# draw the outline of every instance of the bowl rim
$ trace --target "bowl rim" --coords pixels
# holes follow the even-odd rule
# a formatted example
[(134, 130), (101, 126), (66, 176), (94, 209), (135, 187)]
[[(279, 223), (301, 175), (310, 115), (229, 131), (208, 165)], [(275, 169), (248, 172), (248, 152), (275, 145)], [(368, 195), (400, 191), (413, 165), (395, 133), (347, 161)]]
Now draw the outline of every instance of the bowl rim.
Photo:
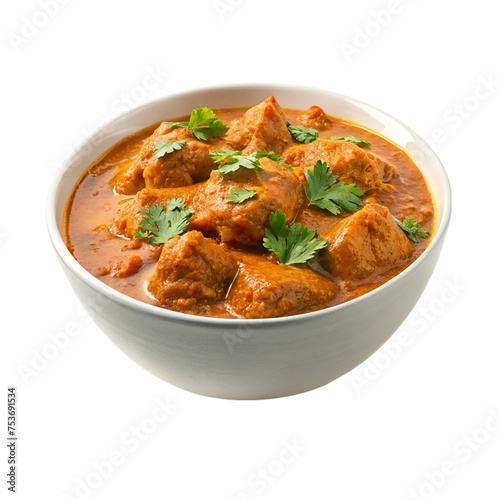
[[(236, 327), (252, 325), (269, 326), (307, 321), (353, 307), (369, 300), (375, 295), (393, 286), (408, 275), (417, 272), (429, 257), (436, 246), (440, 245), (447, 231), (451, 217), (452, 199), (451, 187), (448, 175), (440, 159), (423, 138), (394, 116), (372, 105), (358, 99), (323, 88), (300, 85), (275, 83), (238, 83), (204, 86), (167, 94), (147, 101), (120, 114), (93, 130), (91, 134), (87, 135), (62, 162), (62, 166), (53, 178), (47, 195), (46, 208), (46, 224), (51, 242), (60, 260), (73, 274), (87, 285), (108, 298), (125, 306), (140, 310), (145, 313), (177, 323), (182, 323), (217, 326), (232, 326)], [(195, 94), (213, 92), (274, 89), (270, 92), (275, 93), (279, 90), (325, 93), (363, 108), (370, 108), (393, 121), (408, 132), (425, 146), (425, 155), (431, 158), (433, 166), (437, 171), (442, 192), (442, 217), (429, 244), (417, 259), (395, 276), (376, 288), (358, 297), (336, 305), (315, 311), (288, 316), (269, 318), (223, 318), (200, 316), (174, 311), (141, 301), (116, 290), (95, 277), (78, 262), (67, 248), (62, 237), (62, 228), (57, 224), (56, 203), (59, 187), (67, 172), (78, 158), (78, 152), (92, 145), (107, 130), (113, 130), (114, 124), (132, 113), (136, 113), (167, 100), (183, 99)]]

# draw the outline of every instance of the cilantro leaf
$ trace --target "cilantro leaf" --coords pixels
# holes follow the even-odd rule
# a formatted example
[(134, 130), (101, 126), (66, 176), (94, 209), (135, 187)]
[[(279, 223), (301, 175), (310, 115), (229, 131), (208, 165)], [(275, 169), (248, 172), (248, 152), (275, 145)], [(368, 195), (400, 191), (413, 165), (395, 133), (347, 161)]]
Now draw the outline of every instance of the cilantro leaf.
[(231, 161), (233, 158), (237, 156), (241, 156), (241, 152), (240, 151), (230, 150), (223, 150), (219, 151), (211, 151), (210, 153), (213, 162), (221, 162), (225, 160)]
[(254, 197), (257, 193), (256, 191), (244, 189), (245, 188), (233, 188), (230, 192), (228, 198), (232, 203), (239, 204)]
[(215, 115), (212, 109), (205, 107), (193, 109), (190, 116), (189, 125), (190, 128), (206, 125), (212, 120), (215, 119)]
[(319, 132), (314, 129), (304, 127), (300, 125), (294, 125), (288, 124), (287, 127), (290, 133), (295, 140), (301, 143), (307, 144), (316, 140), (319, 136)]
[(359, 139), (352, 136), (347, 136), (349, 137), (331, 137), (332, 142), (333, 141), (339, 141), (355, 143), (356, 144), (360, 147), (364, 147), (369, 148), (371, 147), (371, 143), (368, 141)]
[(408, 238), (415, 243), (418, 243), (418, 237), (423, 238), (430, 238), (430, 233), (426, 231), (423, 231), (420, 225), (416, 220), (412, 219), (405, 219), (402, 223), (400, 220), (393, 216), (394, 220), (397, 224), (405, 233)]
[(338, 215), (344, 211), (355, 212), (359, 206), (363, 206), (363, 202), (360, 197), (365, 193), (361, 189), (352, 184), (345, 185), (342, 181), (336, 182), (337, 176), (332, 175), (332, 172), (325, 162), (318, 160), (314, 166), (312, 171), (309, 169), (306, 173), (306, 179), (308, 183), (305, 192), (310, 204), (329, 211), (334, 215)]
[(147, 210), (142, 210), (138, 212), (145, 216), (141, 221), (138, 229), (135, 233), (136, 239), (146, 239), (149, 243), (158, 244), (164, 243), (174, 236), (182, 234), (185, 230), (188, 224), (189, 219), (193, 213), (190, 209), (185, 207), (183, 200), (180, 198), (174, 198), (167, 201), (167, 205), (166, 209), (160, 204), (154, 204)]
[(331, 187), (324, 195), (322, 199), (312, 202), (312, 204), (316, 205), (320, 208), (328, 210), (333, 214), (338, 214), (342, 212), (354, 212), (361, 206), (363, 206), (363, 200), (359, 197), (365, 193), (353, 183), (347, 185), (340, 181), (331, 186)]
[(171, 141), (167, 140), (159, 143), (155, 146), (155, 154), (157, 158), (161, 158), (166, 154), (168, 154), (180, 149), (185, 146), (186, 142), (184, 141)]
[(214, 162), (220, 164), (217, 170), (217, 172), (223, 175), (237, 171), (241, 168), (245, 168), (251, 170), (261, 171), (262, 168), (258, 159), (254, 154), (246, 156), (242, 155), (240, 151), (226, 150), (221, 151), (211, 151), (210, 154)]
[(171, 127), (175, 129), (177, 128), (186, 127), (186, 128), (189, 127), (190, 122), (189, 121), (185, 121), (183, 122), (167, 122), (167, 124)]
[(286, 223), (286, 216), (279, 209), (275, 212), (270, 214), (269, 219), (271, 229), (266, 228), (263, 242), (263, 246), (271, 252), (276, 254), (281, 264), (289, 265), (300, 264), (304, 263), (314, 257), (315, 252), (327, 246), (327, 241), (316, 237), (316, 230), (306, 227), (294, 222), (289, 228)]
[(217, 170), (220, 174), (225, 174), (239, 170), (241, 168), (246, 168), (246, 169), (259, 171), (263, 169), (262, 168), (258, 159), (252, 156), (239, 156), (234, 159), (220, 166)]
[(273, 161), (280, 163), (282, 166), (288, 170), (293, 172), (293, 168), (290, 166), (285, 164), (284, 162), (285, 162), (284, 158), (280, 156), (273, 152), (269, 152), (262, 150), (260, 150), (254, 153), (254, 154), (256, 158), (266, 157)]
[(169, 122), (168, 124), (173, 128), (185, 127), (191, 130), (191, 132), (195, 138), (205, 143), (210, 138), (222, 135), (228, 130), (228, 127), (224, 125), (222, 121), (216, 118), (212, 109), (204, 107), (192, 110), (189, 122)]

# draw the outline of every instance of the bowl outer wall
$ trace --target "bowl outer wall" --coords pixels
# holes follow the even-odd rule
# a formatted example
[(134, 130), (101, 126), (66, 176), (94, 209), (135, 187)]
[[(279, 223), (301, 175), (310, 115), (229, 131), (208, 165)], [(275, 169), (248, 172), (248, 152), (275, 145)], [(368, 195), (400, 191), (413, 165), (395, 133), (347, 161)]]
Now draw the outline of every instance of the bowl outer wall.
[(259, 399), (279, 397), (300, 393), (322, 386), (343, 375), (365, 360), (381, 346), (401, 324), (411, 310), (423, 291), (437, 259), (440, 249), (436, 249), (413, 279), (410, 288), (405, 280), (398, 280), (393, 287), (384, 287), (379, 293), (370, 295), (362, 304), (362, 310), (354, 303), (342, 308), (333, 308), (326, 313), (314, 315), (299, 315), (286, 322), (249, 322), (236, 324), (227, 321), (214, 323), (194, 322), (174, 317), (167, 319), (162, 315), (137, 310), (125, 301), (117, 301), (82, 280), (62, 263), (70, 283), (94, 321), (121, 350), (137, 363), (158, 377), (183, 389), (208, 396), (232, 399)]
[[(120, 349), (148, 371), (173, 384), (193, 392), (210, 396), (237, 399), (255, 399), (276, 397), (299, 393), (325, 384), (351, 370), (378, 349), (399, 326), (415, 305), (433, 271), (442, 246), (450, 215), (451, 197), (448, 180), (439, 160), (420, 138), (395, 119), (370, 106), (350, 98), (322, 90), (278, 85), (251, 85), (210, 88), (162, 98), (135, 109), (110, 123), (87, 139), (72, 158), (68, 158), (49, 195), (48, 212), (49, 233), (64, 270), (74, 290), (98, 325)], [(417, 161), (435, 196), (437, 215), (436, 231), (432, 242), (420, 258), (399, 275), (374, 291), (345, 304), (314, 313), (270, 320), (218, 320), (175, 313), (142, 303), (116, 292), (92, 276), (79, 265), (66, 248), (60, 234), (64, 206), (73, 186), (86, 167), (99, 155), (123, 137), (155, 122), (188, 114), (194, 107), (207, 106), (214, 108), (249, 106), (264, 99), (274, 93), (283, 106), (304, 109), (313, 103), (321, 106), (330, 114), (354, 121), (385, 135), (408, 150)]]

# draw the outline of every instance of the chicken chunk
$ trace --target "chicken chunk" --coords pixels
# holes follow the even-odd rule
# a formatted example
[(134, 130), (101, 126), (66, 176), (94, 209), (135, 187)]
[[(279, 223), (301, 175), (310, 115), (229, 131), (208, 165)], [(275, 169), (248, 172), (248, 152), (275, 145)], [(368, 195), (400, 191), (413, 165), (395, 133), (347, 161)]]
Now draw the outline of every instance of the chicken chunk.
[(319, 160), (327, 163), (334, 175), (338, 176), (338, 180), (347, 184), (354, 183), (364, 191), (380, 187), (382, 184), (380, 177), (379, 168), (373, 159), (361, 148), (355, 144), (341, 141), (334, 141), (323, 139), (318, 139), (310, 143), (297, 145), (290, 148), (284, 153), (285, 163), (294, 167), (301, 167), (304, 173), (308, 169), (312, 169), (315, 163)]
[(278, 103), (274, 96), (271, 96), (258, 105), (251, 108), (240, 118), (235, 120), (230, 124), (229, 129), (225, 135), (225, 139), (232, 149), (240, 151), (247, 155), (260, 150), (263, 150), (280, 154), (288, 147), (292, 144), (291, 136), (287, 128), (287, 120), (283, 110)]
[(372, 153), (367, 153), (368, 157), (374, 161), (379, 171), (379, 177), (383, 183), (389, 183), (395, 173), (394, 167), (389, 163)]
[(199, 231), (190, 231), (182, 235), (172, 238), (165, 243), (153, 275), (149, 282), (148, 290), (163, 306), (178, 310), (208, 303), (223, 299), (238, 270), (238, 265), (236, 261), (223, 247), (212, 240), (204, 237)]
[(143, 259), (139, 255), (133, 254), (122, 259), (118, 259), (110, 265), (106, 266), (102, 266), (98, 268), (99, 275), (103, 276), (108, 275), (119, 278), (126, 278), (131, 276), (137, 273), (143, 265)]
[(160, 204), (166, 207), (168, 200), (180, 197), (184, 202), (185, 206), (194, 212), (193, 219), (195, 219), (203, 200), (204, 186), (202, 182), (198, 184), (184, 187), (175, 188), (153, 189), (142, 189), (135, 197), (130, 199), (123, 203), (115, 219), (112, 227), (112, 231), (117, 234), (122, 235), (128, 238), (133, 238), (136, 231), (143, 217), (140, 211), (147, 210), (154, 204)]
[(110, 183), (117, 194), (132, 195), (138, 192), (145, 187), (145, 183), (143, 175), (144, 166), (136, 161), (132, 161), (119, 169), (113, 178)]
[[(195, 139), (189, 131), (184, 128), (173, 129), (167, 122), (163, 122), (143, 144), (138, 156), (126, 169), (119, 171), (114, 180), (115, 191), (120, 194), (134, 194), (144, 187), (149, 188), (179, 187), (188, 185), (208, 179), (210, 173), (215, 166), (209, 153), (211, 146)], [(185, 145), (180, 149), (164, 155), (158, 158), (156, 152), (156, 146), (165, 141), (184, 141)]]
[[(148, 209), (154, 204), (161, 204), (166, 207), (167, 200), (178, 197), (182, 198), (186, 206), (195, 213), (190, 220), (190, 228), (200, 230), (204, 235), (217, 237), (223, 242), (250, 245), (257, 245), (262, 242), (269, 219), (269, 214), (279, 209), (286, 215), (288, 224), (294, 219), (302, 200), (303, 189), (298, 178), (278, 163), (265, 158), (260, 158), (262, 169), (259, 173), (244, 169), (224, 176), (214, 170), (207, 182), (179, 188), (143, 189), (137, 195), (121, 208), (114, 222), (113, 231), (132, 239), (143, 217), (139, 212)], [(257, 192), (254, 197), (240, 204), (233, 203), (228, 199), (230, 191), (234, 188), (243, 188)]]
[[(203, 206), (198, 215), (191, 223), (191, 227), (199, 230), (207, 235), (218, 237), (222, 242), (227, 243), (250, 245), (260, 245), (265, 234), (265, 228), (269, 226), (269, 214), (279, 209), (286, 215), (288, 224), (294, 219), (302, 199), (303, 188), (298, 178), (291, 172), (278, 163), (265, 158), (260, 158), (262, 171), (258, 172), (254, 170), (241, 169), (236, 172), (224, 175), (214, 171), (205, 185), (205, 190), (202, 198)], [(233, 188), (250, 190), (256, 192), (254, 197), (241, 203), (234, 203), (229, 200), (229, 194)]]
[(326, 250), (325, 265), (333, 275), (337, 275), (347, 282), (365, 278), (378, 271), (382, 271), (388, 266), (404, 262), (413, 252), (414, 246), (394, 220), (387, 207), (377, 204), (369, 204), (334, 226), (324, 237), (330, 243)]
[(231, 288), (228, 298), (232, 311), (245, 318), (268, 318), (295, 314), (312, 305), (320, 305), (334, 299), (338, 291), (337, 285), (326, 277), (308, 268), (301, 268), (289, 265), (281, 265), (273, 261), (268, 257), (245, 255), (235, 255), (240, 263), (240, 271)]
[(303, 126), (307, 128), (311, 128), (319, 131), (330, 128), (333, 122), (319, 106), (312, 106), (297, 118), (298, 123)]

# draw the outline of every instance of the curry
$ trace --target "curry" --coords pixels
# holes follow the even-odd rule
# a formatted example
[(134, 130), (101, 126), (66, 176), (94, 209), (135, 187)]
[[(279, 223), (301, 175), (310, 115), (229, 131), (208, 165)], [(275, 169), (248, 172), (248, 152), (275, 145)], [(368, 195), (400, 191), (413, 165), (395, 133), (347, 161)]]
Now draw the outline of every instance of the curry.
[(254, 107), (214, 110), (200, 108), (177, 121), (163, 121), (124, 138), (94, 161), (77, 183), (67, 203), (62, 229), (68, 249), (82, 266), (112, 288), (144, 302), (183, 313), (224, 318), (268, 318), (305, 313), (337, 305), (369, 292), (394, 277), (419, 257), (431, 239), (434, 221), (433, 199), (422, 174), (406, 152), (386, 138), (359, 125), (329, 115), (316, 105), (306, 110), (282, 109), (273, 95)]

